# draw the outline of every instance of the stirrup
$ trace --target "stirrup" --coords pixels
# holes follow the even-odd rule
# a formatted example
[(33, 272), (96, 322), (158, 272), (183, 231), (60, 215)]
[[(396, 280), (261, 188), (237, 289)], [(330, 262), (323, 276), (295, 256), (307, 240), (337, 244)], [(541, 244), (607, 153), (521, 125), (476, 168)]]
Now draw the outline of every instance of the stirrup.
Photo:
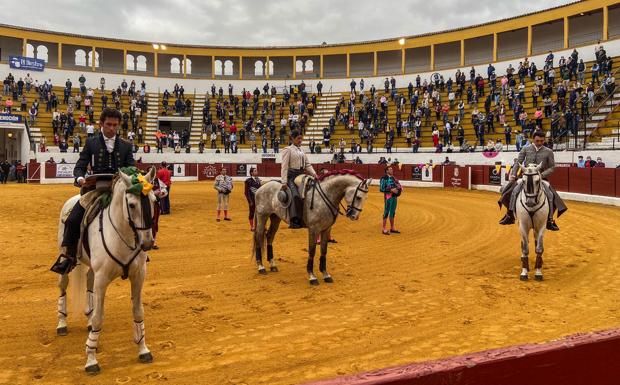
[(54, 272), (58, 274), (63, 275), (68, 274), (75, 267), (77, 262), (76, 258), (72, 258), (62, 253), (57, 259), (50, 269), (50, 271)]
[(507, 225), (514, 224), (515, 222), (515, 218), (509, 214), (507, 213), (499, 222), (500, 225)]
[(546, 229), (550, 230), (551, 231), (558, 231), (560, 230), (555, 221), (551, 219), (552, 220), (548, 220), (546, 224)]

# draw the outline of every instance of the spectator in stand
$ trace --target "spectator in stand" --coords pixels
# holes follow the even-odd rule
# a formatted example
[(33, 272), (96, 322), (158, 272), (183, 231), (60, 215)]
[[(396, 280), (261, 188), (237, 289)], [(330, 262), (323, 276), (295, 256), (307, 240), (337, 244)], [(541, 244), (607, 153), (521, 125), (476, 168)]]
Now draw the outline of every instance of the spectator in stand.
[(590, 168), (595, 167), (595, 166), (597, 162), (593, 160), (592, 160), (590, 156), (588, 156), (586, 157), (585, 166), (586, 168)]
[(601, 157), (597, 157), (596, 164), (595, 163), (594, 167), (599, 168), (605, 168), (605, 163), (603, 162)]
[(160, 201), (161, 215), (166, 215), (170, 214), (170, 201), (171, 179), (171, 173), (168, 167), (168, 163), (162, 160), (160, 167), (159, 167), (156, 175), (163, 185), (162, 187), (165, 187), (167, 191), (167, 195), (163, 198)]
[(221, 172), (215, 179), (214, 187), (218, 193), (217, 208), (217, 214), (216, 221), (219, 222), (220, 220), (221, 211), (224, 211), (224, 220), (229, 221), (231, 220), (228, 215), (229, 201), (229, 195), (233, 188), (232, 178), (229, 176), (227, 174), (226, 168), (222, 167)]
[(150, 153), (150, 145), (147, 143), (145, 143), (143, 147), (143, 152), (146, 153)]
[(578, 155), (578, 159), (577, 166), (579, 168), (585, 168), (585, 161), (582, 155), (580, 155), (579, 157)]

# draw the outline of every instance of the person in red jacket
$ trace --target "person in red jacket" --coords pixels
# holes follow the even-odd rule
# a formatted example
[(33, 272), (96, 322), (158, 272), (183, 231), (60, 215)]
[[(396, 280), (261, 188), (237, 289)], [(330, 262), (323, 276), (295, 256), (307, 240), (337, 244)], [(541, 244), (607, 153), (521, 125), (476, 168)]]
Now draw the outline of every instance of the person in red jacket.
[(157, 172), (157, 178), (160, 179), (165, 186), (167, 190), (167, 195), (161, 199), (161, 215), (165, 215), (170, 214), (170, 201), (171, 179), (171, 173), (168, 167), (167, 162), (162, 161), (160, 167)]

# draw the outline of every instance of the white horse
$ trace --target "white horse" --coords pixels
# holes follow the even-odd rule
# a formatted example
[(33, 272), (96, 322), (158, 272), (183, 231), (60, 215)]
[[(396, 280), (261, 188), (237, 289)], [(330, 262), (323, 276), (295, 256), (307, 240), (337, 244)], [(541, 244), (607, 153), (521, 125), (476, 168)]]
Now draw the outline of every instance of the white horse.
[[(331, 229), (339, 213), (344, 214), (338, 209), (343, 198), (347, 205), (344, 215), (353, 220), (357, 220), (362, 210), (367, 197), (371, 179), (364, 179), (348, 170), (341, 170), (325, 176), (323, 180), (307, 189), (303, 207), (303, 217), (308, 230), (308, 257), (307, 268), (310, 284), (318, 286), (319, 282), (313, 271), (317, 237), (320, 235), (320, 243), (321, 251), (319, 268), (325, 282), (332, 283), (333, 279), (327, 270), (326, 258), (327, 254), (327, 247)], [(271, 182), (265, 184), (257, 190), (255, 197), (256, 201), (254, 243), (253, 250), (258, 268), (259, 274), (268, 274), (262, 262), (262, 253), (265, 235), (267, 238), (267, 258), (272, 272), (278, 272), (273, 253), (273, 241), (281, 220), (288, 222), (287, 208), (282, 205), (278, 199), (278, 194), (281, 190), (281, 184), (277, 182)], [(265, 234), (267, 219), (270, 219), (270, 226)]]
[(543, 238), (549, 213), (550, 206), (543, 188), (543, 183), (548, 183), (542, 179), (540, 172), (540, 165), (534, 165), (532, 164), (527, 166), (523, 165), (518, 166), (524, 171), (520, 183), (524, 183), (524, 187), (517, 197), (516, 204), (516, 217), (519, 222), (519, 226), (521, 237), (521, 245), (522, 253), (521, 257), (522, 265), (522, 270), (519, 278), (523, 281), (528, 280), (529, 264), (528, 256), (529, 254), (529, 233), (531, 229), (534, 235), (536, 256), (535, 269), (535, 280), (542, 281), (543, 277), (542, 271), (543, 261), (542, 255), (544, 251)]
[[(104, 314), (104, 299), (107, 287), (117, 277), (130, 278), (134, 323), (134, 341), (138, 346), (139, 361), (143, 363), (151, 363), (153, 357), (145, 342), (144, 314), (141, 293), (146, 273), (146, 251), (150, 249), (154, 242), (151, 229), (154, 197), (152, 190), (146, 195), (136, 195), (126, 191), (132, 184), (132, 178), (120, 171), (113, 181), (111, 202), (86, 229), (89, 238), (90, 260), (83, 251), (80, 262), (71, 274), (74, 281), (73, 294), (78, 301), (84, 292), (85, 281), (87, 281), (87, 303), (86, 312), (89, 319), (88, 325), (89, 333), (86, 343), (86, 372), (92, 374), (100, 372), (96, 355)], [(66, 291), (69, 279), (68, 275), (64, 275), (59, 278), (60, 297), (58, 303), (58, 322), (57, 333), (64, 336), (67, 332)], [(64, 228), (63, 219), (80, 197), (76, 196), (69, 199), (63, 206), (59, 223), (58, 238), (60, 248)], [(147, 182), (152, 183), (156, 170), (152, 168), (145, 177)]]

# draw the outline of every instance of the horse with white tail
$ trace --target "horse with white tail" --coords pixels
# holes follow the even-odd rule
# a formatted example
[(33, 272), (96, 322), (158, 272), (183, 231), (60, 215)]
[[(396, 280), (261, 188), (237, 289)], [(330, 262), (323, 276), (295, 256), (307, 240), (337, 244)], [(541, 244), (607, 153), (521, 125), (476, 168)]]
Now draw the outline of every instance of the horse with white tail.
[(525, 186), (517, 196), (516, 207), (516, 216), (519, 223), (519, 227), (521, 236), (521, 245), (522, 253), (521, 257), (522, 265), (522, 269), (519, 280), (528, 281), (529, 263), (529, 234), (532, 230), (534, 235), (536, 257), (534, 278), (538, 281), (543, 281), (543, 276), (542, 272), (543, 260), (542, 255), (544, 251), (543, 238), (546, 228), (547, 220), (549, 216), (550, 205), (544, 190), (543, 183), (549, 183), (544, 181), (541, 175), (541, 164), (537, 165), (531, 164), (526, 166), (519, 164), (520, 169), (523, 171), (521, 182)]
[[(349, 170), (340, 170), (321, 175), (318, 179), (302, 176), (297, 177), (295, 182), (304, 193), (305, 197), (302, 208), (302, 216), (308, 231), (308, 254), (307, 269), (310, 285), (318, 285), (319, 281), (314, 273), (314, 261), (317, 238), (320, 234), (320, 260), (319, 269), (323, 276), (324, 283), (332, 283), (333, 279), (327, 270), (327, 248), (331, 230), (339, 214), (344, 215), (353, 221), (358, 219), (368, 195), (371, 179), (365, 179), (353, 171)], [(255, 227), (253, 249), (259, 274), (268, 274), (262, 261), (262, 253), (266, 236), (267, 250), (267, 259), (270, 265), (270, 272), (278, 272), (273, 252), (273, 241), (279, 225), (282, 220), (288, 223), (289, 219), (287, 207), (281, 203), (278, 194), (282, 192), (280, 183), (271, 182), (265, 184), (256, 191)], [(344, 198), (346, 205), (344, 212), (340, 210), (341, 202)], [(269, 227), (266, 232), (267, 219), (271, 220)]]
[[(133, 317), (134, 341), (138, 346), (139, 361), (143, 363), (153, 362), (153, 357), (145, 342), (144, 312), (142, 301), (142, 289), (146, 273), (147, 251), (154, 245), (152, 231), (154, 198), (152, 183), (155, 177), (155, 168), (151, 168), (146, 176), (141, 175), (136, 168), (127, 168), (117, 173), (112, 182), (109, 194), (101, 196), (102, 207), (83, 230), (78, 265), (70, 274), (73, 281), (72, 293), (77, 303), (84, 298), (84, 291), (87, 290), (87, 310), (89, 334), (86, 343), (86, 359), (85, 369), (87, 373), (94, 374), (101, 372), (96, 356), (103, 321), (105, 295), (108, 286), (116, 277), (129, 278), (131, 284), (131, 296), (133, 307)], [(67, 333), (66, 291), (69, 280), (69, 273), (59, 277), (60, 298), (58, 304), (58, 313), (59, 317), (57, 331), (60, 336)], [(65, 227), (63, 220), (81, 196), (71, 197), (64, 205), (60, 217), (58, 235), (60, 248)]]

